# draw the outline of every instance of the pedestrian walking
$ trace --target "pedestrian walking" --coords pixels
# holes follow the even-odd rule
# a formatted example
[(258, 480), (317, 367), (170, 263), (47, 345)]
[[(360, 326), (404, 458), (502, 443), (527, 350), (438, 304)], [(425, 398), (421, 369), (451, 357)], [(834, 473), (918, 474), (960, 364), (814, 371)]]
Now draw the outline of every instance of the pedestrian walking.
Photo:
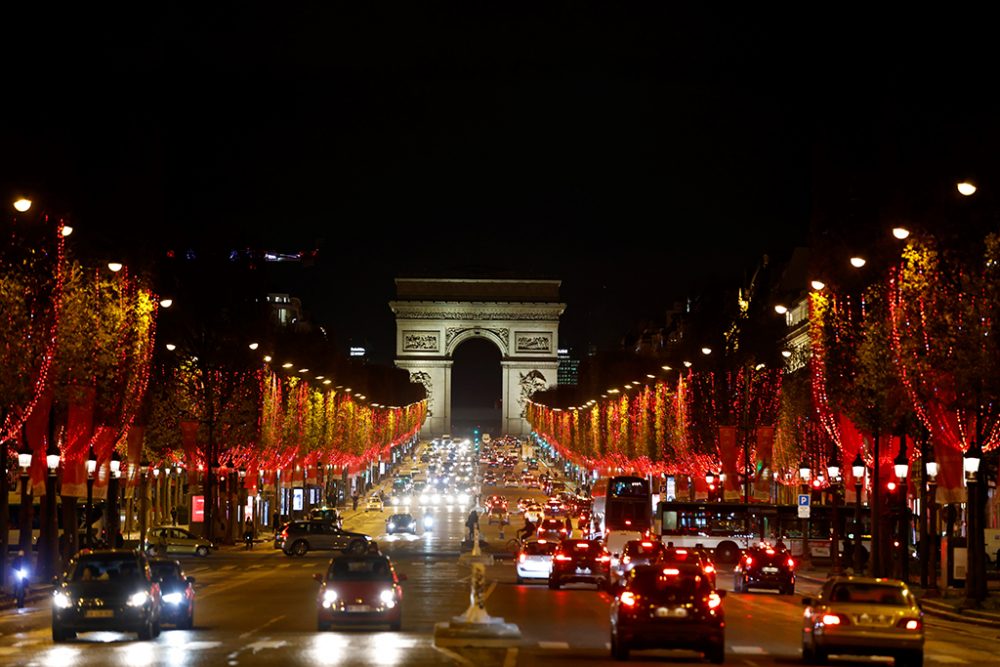
[(245, 522), (244, 533), (245, 549), (250, 550), (253, 548), (254, 536), (254, 529), (253, 520), (248, 517)]
[(475, 533), (479, 526), (479, 516), (474, 507), (470, 512), (465, 523), (468, 530), (468, 541), (473, 542), (475, 538)]
[(352, 495), (352, 506), (353, 510), (357, 511), (359, 500), (359, 495), (357, 491), (355, 490)]

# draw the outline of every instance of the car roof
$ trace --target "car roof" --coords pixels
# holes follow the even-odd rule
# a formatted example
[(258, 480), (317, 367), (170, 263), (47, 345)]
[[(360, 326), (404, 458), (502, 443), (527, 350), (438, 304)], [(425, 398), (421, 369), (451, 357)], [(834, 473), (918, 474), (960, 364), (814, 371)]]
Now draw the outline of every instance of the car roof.
[(873, 585), (894, 586), (900, 588), (908, 588), (907, 584), (901, 580), (886, 578), (863, 577), (846, 575), (836, 576), (828, 578), (828, 583), (832, 584), (841, 583), (856, 583), (868, 585)]

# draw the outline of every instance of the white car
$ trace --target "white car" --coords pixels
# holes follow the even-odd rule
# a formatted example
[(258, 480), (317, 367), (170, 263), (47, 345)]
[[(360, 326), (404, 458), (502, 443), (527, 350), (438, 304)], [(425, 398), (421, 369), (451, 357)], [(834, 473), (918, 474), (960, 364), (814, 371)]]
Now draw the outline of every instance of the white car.
[(524, 579), (548, 579), (552, 568), (552, 560), (557, 542), (541, 539), (527, 542), (523, 544), (516, 558), (516, 566), (517, 584), (523, 583)]

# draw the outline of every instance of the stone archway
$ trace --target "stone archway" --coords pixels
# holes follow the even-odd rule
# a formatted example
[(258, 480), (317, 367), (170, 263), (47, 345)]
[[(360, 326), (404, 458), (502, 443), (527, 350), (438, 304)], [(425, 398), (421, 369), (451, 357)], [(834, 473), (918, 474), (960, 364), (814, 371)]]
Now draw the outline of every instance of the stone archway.
[(423, 428), (424, 434), (437, 435), (451, 432), (451, 373), (454, 350), (464, 341), (475, 336), (490, 341), (500, 350), (502, 376), (502, 431), (510, 435), (527, 435), (528, 425), (524, 418), (525, 401), (531, 393), (557, 384), (558, 323), (566, 304), (558, 302), (560, 281), (546, 280), (409, 279), (396, 279), (397, 299), (389, 303), (396, 320), (396, 365), (409, 371), (412, 380), (424, 384), (428, 395), (428, 416)]

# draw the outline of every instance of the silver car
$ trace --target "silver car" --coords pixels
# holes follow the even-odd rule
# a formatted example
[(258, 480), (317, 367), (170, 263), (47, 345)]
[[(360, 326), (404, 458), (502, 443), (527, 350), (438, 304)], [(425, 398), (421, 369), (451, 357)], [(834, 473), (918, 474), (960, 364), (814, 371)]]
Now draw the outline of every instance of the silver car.
[(288, 523), (277, 536), (276, 545), (288, 556), (303, 556), (308, 552), (314, 550), (333, 550), (351, 554), (362, 554), (369, 550), (370, 536), (360, 533), (342, 530), (333, 523), (327, 521), (299, 520)]
[(924, 632), (922, 612), (915, 597), (904, 582), (897, 580), (841, 576), (828, 579), (817, 597), (803, 597), (805, 607), (802, 640), (803, 659), (808, 663), (825, 663), (830, 654), (893, 656), (899, 666), (920, 667), (923, 663)]
[(146, 551), (149, 555), (160, 556), (171, 554), (192, 554), (204, 557), (217, 547), (209, 540), (180, 527), (158, 527), (150, 530), (147, 535), (146, 542)]

